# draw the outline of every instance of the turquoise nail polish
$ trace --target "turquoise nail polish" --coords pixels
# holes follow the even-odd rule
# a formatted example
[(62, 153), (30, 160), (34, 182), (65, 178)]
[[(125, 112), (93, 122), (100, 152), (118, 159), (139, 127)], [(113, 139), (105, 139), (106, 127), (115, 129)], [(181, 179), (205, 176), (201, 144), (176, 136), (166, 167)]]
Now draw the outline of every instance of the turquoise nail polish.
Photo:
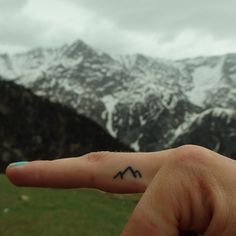
[(12, 163), (8, 166), (11, 167), (16, 167), (25, 165), (29, 163), (30, 162), (25, 161), (21, 161), (19, 162)]

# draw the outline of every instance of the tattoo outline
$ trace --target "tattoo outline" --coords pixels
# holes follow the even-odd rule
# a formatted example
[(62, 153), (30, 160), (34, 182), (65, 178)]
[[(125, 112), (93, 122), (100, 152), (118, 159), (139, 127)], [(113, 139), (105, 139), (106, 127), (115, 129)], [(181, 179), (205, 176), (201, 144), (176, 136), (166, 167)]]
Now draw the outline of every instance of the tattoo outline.
[(124, 171), (120, 171), (112, 178), (115, 179), (119, 177), (122, 179), (124, 179), (124, 176), (128, 171), (131, 172), (132, 176), (135, 178), (142, 178), (142, 175), (139, 170), (135, 170), (130, 166), (128, 166)]

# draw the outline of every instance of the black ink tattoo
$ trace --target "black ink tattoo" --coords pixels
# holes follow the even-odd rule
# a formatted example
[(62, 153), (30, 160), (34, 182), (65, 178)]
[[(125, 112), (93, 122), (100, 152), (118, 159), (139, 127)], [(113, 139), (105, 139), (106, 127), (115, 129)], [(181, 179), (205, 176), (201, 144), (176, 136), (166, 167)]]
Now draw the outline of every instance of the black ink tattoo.
[(142, 174), (138, 170), (134, 171), (132, 167), (131, 166), (127, 167), (124, 171), (120, 171), (112, 178), (115, 179), (119, 177), (122, 179), (123, 179), (125, 174), (126, 174), (129, 170), (134, 178), (140, 177), (138, 178), (142, 178)]

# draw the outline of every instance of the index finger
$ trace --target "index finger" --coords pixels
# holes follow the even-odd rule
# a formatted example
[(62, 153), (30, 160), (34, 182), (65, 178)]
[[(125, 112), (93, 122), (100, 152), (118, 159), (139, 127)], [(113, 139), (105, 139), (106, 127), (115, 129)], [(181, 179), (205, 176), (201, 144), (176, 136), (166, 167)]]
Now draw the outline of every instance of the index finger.
[(21, 186), (41, 187), (64, 188), (95, 188), (110, 192), (123, 193), (140, 192), (144, 192), (149, 183), (163, 164), (165, 160), (170, 154), (171, 150), (166, 150), (166, 151), (147, 153), (126, 153), (102, 152), (90, 153), (81, 157), (68, 158), (49, 161), (33, 161), (20, 166), (14, 163), (8, 166), (6, 170), (6, 174), (11, 181), (16, 185)]

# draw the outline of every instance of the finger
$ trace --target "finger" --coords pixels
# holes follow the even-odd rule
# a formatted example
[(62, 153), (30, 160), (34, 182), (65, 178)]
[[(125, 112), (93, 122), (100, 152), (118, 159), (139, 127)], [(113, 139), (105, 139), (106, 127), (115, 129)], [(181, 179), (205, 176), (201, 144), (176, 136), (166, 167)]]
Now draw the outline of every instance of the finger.
[[(136, 207), (122, 233), (122, 236), (136, 235), (137, 236), (148, 235), (152, 236), (157, 235), (164, 236), (166, 235), (171, 236), (186, 235), (182, 233), (184, 231), (192, 231), (203, 232), (210, 220), (210, 212), (206, 214), (200, 203), (201, 200), (196, 200), (193, 207), (190, 205), (188, 197), (186, 197), (186, 190), (188, 194), (191, 190), (191, 187), (185, 188), (176, 182), (183, 183), (181, 179), (176, 176), (172, 176), (177, 180), (172, 183), (166, 183), (167, 177), (158, 172), (157, 177), (149, 186)], [(185, 224), (184, 219), (188, 217), (190, 224)], [(199, 218), (199, 222), (194, 222), (196, 214)], [(188, 235), (197, 235), (194, 233), (189, 233)]]
[(135, 235), (137, 236), (148, 235), (152, 236), (157, 235), (163, 236), (161, 235), (178, 236), (178, 223), (175, 217), (173, 210), (174, 205), (170, 196), (169, 187), (167, 187), (168, 183), (164, 185), (160, 182), (161, 178), (161, 174), (159, 172), (157, 175), (158, 177), (153, 180), (146, 190), (138, 204), (134, 210), (130, 218), (121, 235), (124, 236)]
[(170, 153), (170, 150), (152, 153), (121, 153), (103, 152), (91, 153), (82, 157), (61, 159), (50, 161), (33, 161), (21, 166), (13, 164), (6, 169), (6, 174), (13, 183), (19, 186), (54, 187), (57, 188), (96, 188), (110, 192), (118, 192), (122, 193), (127, 192), (141, 192), (145, 191), (146, 187), (152, 179), (167, 157)]
[[(180, 157), (171, 158), (171, 160), (159, 170), (146, 190), (131, 216), (121, 236), (136, 235), (163, 235), (178, 236), (181, 230), (186, 231), (206, 232), (207, 228), (211, 221), (213, 214), (214, 205), (217, 199), (222, 200), (221, 194), (221, 188), (216, 180), (214, 170), (215, 168), (217, 173), (223, 165), (222, 159), (216, 158), (209, 156), (212, 152), (206, 152), (204, 149), (198, 150), (198, 157), (195, 156), (196, 152), (192, 152), (191, 156), (186, 150)], [(189, 159), (185, 158), (186, 152)], [(218, 161), (218, 165), (214, 163)]]

